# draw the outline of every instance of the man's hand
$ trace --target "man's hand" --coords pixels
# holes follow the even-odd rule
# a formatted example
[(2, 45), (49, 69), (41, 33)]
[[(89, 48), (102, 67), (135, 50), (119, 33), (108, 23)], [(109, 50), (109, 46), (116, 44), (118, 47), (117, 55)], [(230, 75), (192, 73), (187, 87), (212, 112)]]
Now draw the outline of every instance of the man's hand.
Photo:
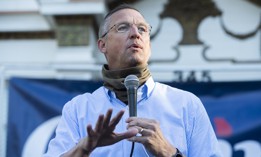
[(169, 157), (174, 154), (175, 154), (176, 150), (176, 148), (171, 145), (164, 137), (162, 133), (160, 128), (159, 123), (154, 120), (142, 118), (135, 117), (131, 117), (126, 120), (126, 121), (128, 124), (127, 128), (131, 128), (136, 127), (141, 132), (139, 133), (143, 136), (134, 136), (128, 139), (131, 141), (141, 143), (145, 146), (147, 150), (148, 150), (154, 155), (158, 157)]
[(95, 128), (93, 129), (91, 125), (88, 125), (87, 128), (88, 137), (84, 138), (81, 142), (82, 143), (81, 145), (82, 149), (87, 153), (85, 154), (89, 154), (97, 147), (104, 146), (113, 144), (121, 140), (135, 136), (138, 132), (138, 129), (134, 128), (131, 128), (127, 131), (123, 133), (115, 133), (114, 130), (117, 124), (118, 124), (124, 113), (124, 111), (123, 110), (119, 112), (116, 116), (111, 119), (112, 111), (112, 109), (109, 109), (106, 114), (104, 117), (104, 115), (100, 115), (97, 121)]
[(127, 139), (134, 136), (138, 133), (138, 129), (136, 128), (129, 128), (126, 132), (120, 133), (115, 133), (114, 130), (117, 124), (118, 124), (124, 113), (124, 111), (123, 110), (119, 112), (116, 116), (111, 119), (112, 111), (112, 109), (109, 109), (106, 114), (105, 117), (103, 114), (99, 115), (95, 128), (93, 129), (91, 125), (87, 125), (87, 130), (88, 136), (84, 138), (73, 148), (62, 156), (65, 157), (80, 157), (78, 156), (84, 157), (88, 157), (95, 148), (102, 146), (110, 145), (124, 139)]

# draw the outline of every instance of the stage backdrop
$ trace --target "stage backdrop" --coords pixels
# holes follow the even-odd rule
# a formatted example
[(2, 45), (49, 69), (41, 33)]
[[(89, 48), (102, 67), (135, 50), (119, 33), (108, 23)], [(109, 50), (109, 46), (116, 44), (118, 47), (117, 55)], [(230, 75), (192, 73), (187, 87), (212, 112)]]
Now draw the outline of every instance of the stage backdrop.
[[(46, 150), (47, 145), (49, 141), (54, 135), (54, 131), (60, 117), (63, 105), (69, 100), (78, 94), (86, 92), (91, 92), (103, 84), (101, 82), (87, 81), (55, 80), (37, 79), (10, 78), (9, 93), (8, 135), (7, 140), (7, 157), (40, 157)], [(176, 83), (166, 82), (171, 86), (190, 91), (200, 97), (207, 111), (220, 143), (221, 148), (224, 153), (224, 157), (261, 157), (261, 82), (243, 82), (209, 83)]]

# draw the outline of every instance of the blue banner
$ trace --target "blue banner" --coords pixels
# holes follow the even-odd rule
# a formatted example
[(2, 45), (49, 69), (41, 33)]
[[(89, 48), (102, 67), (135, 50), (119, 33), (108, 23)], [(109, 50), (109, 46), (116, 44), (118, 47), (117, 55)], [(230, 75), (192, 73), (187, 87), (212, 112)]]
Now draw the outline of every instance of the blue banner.
[[(53, 137), (55, 128), (59, 120), (63, 105), (69, 100), (80, 93), (91, 92), (101, 86), (103, 82), (95, 81), (83, 81), (61, 80), (39, 79), (11, 78), (9, 84), (9, 105), (8, 124), (7, 147), (7, 157), (40, 157), (46, 151), (46, 147), (50, 139)], [(190, 91), (199, 97), (202, 101), (207, 111), (220, 143), (220, 145), (225, 157), (261, 157), (261, 81), (257, 82), (236, 82), (214, 83), (177, 83), (165, 82), (171, 86)]]

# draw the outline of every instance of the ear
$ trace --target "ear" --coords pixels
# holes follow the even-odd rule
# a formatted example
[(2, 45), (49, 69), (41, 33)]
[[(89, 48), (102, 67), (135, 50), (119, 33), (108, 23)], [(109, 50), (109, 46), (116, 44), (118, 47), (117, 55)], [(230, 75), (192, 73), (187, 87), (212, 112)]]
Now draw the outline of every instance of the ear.
[(106, 52), (106, 44), (104, 39), (98, 39), (97, 44), (100, 51), (105, 54)]

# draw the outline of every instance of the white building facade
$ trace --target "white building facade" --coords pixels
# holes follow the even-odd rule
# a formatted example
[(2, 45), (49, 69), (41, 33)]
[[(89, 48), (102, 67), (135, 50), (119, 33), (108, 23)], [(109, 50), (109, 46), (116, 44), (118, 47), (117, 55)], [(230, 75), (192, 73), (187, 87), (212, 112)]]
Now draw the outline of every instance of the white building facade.
[[(162, 81), (193, 82), (245, 81), (261, 81), (261, 2), (255, 1), (213, 0), (203, 4), (195, 1), (190, 9), (186, 4), (185, 0), (183, 5), (173, 0), (134, 0), (129, 2), (141, 11), (152, 27), (151, 37), (152, 47), (152, 54), (149, 66), (155, 80)], [(105, 61), (104, 57), (98, 50), (96, 46), (98, 27), (101, 20), (111, 7), (123, 1), (87, 0), (0, 0), (0, 105), (2, 113), (0, 117), (0, 156), (5, 156), (6, 138), (8, 87), (8, 80), (12, 77), (43, 78), (85, 80), (100, 79), (101, 66)]]

